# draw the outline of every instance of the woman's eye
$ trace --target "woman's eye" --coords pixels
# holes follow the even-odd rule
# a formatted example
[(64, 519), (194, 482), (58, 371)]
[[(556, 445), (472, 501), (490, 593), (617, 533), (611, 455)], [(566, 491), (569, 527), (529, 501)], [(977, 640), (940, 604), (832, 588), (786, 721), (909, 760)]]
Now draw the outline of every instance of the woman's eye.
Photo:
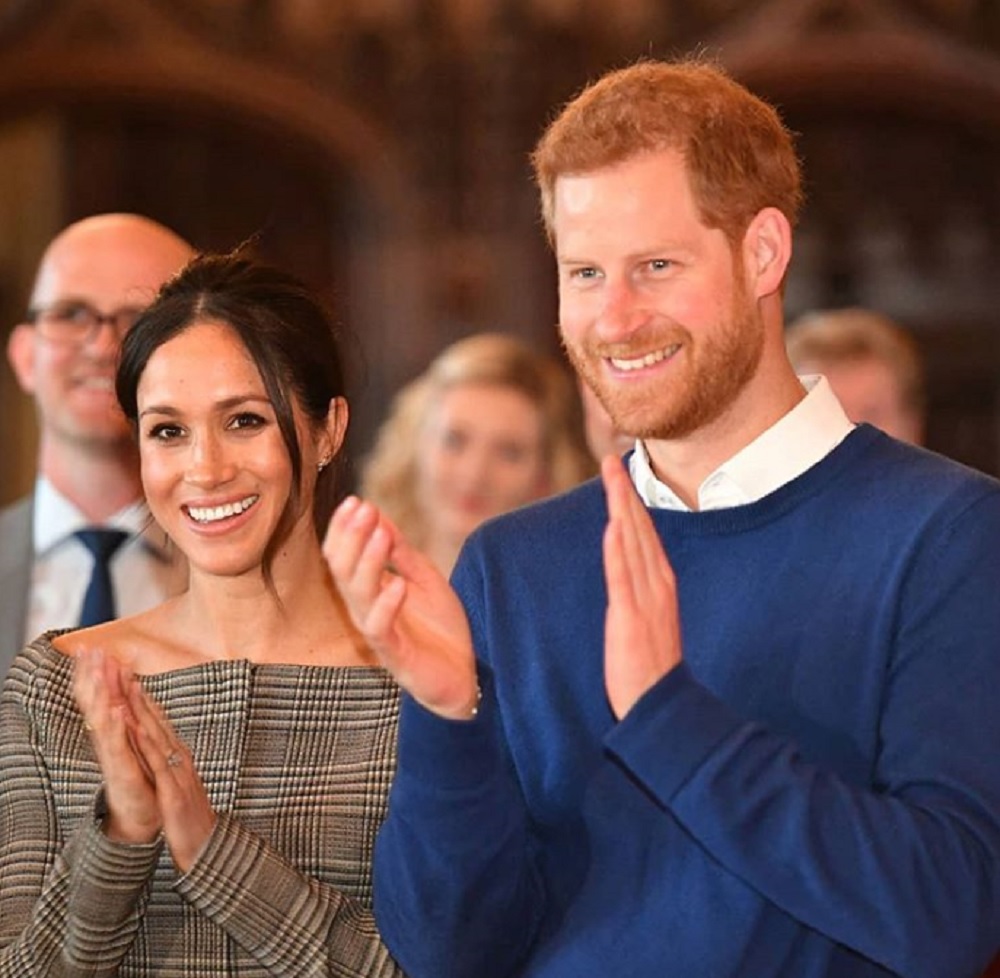
[(182, 430), (179, 425), (168, 423), (161, 423), (153, 426), (149, 431), (147, 437), (154, 440), (168, 441), (180, 436)]
[(464, 433), (453, 429), (448, 429), (441, 433), (441, 444), (443, 448), (451, 452), (459, 452), (463, 450), (466, 445), (468, 440)]
[(266, 420), (261, 416), (255, 413), (249, 412), (244, 412), (235, 416), (230, 423), (230, 427), (234, 429), (255, 429), (261, 427), (266, 424)]
[(511, 464), (516, 464), (521, 462), (526, 458), (529, 453), (528, 448), (524, 445), (509, 443), (498, 445), (497, 451), (500, 458), (504, 461)]

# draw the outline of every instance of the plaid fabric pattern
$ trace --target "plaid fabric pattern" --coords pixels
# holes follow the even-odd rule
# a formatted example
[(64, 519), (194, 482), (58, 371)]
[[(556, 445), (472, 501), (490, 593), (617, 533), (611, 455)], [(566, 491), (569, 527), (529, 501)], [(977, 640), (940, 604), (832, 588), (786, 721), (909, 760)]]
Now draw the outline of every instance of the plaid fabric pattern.
[(31, 975), (203, 978), (210, 976), (397, 976), (401, 974), (379, 939), (370, 910), (372, 850), (395, 768), (399, 694), (389, 675), (378, 668), (257, 665), (244, 661), (213, 662), (142, 679), (190, 748), (219, 817), (217, 827), (192, 870), (179, 878), (163, 843), (128, 847), (110, 842), (98, 829), (101, 776), (72, 694), (72, 661), (52, 648), (51, 633), (32, 642), (15, 661), (0, 699), (0, 976)]

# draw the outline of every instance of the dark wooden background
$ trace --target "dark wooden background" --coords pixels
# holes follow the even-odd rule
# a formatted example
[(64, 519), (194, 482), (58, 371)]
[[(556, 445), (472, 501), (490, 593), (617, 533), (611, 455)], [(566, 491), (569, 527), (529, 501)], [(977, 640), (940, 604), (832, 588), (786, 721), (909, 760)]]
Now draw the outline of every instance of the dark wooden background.
[[(703, 51), (779, 106), (798, 136), (810, 192), (788, 291), (789, 317), (820, 305), (862, 304), (883, 310), (914, 330), (929, 362), (931, 446), (991, 473), (1000, 469), (1000, 3), (991, 0), (483, 0), (0, 0), (0, 328), (18, 322), (40, 250), (54, 231), (84, 214), (111, 209), (137, 210), (167, 222), (202, 248), (226, 249), (255, 234), (265, 255), (295, 270), (327, 295), (354, 341), (354, 453), (365, 451), (392, 392), (449, 341), (481, 328), (511, 331), (556, 350), (554, 274), (538, 222), (526, 156), (552, 110), (600, 71), (640, 58)], [(32, 409), (5, 369), (0, 376), (0, 503), (30, 485), (34, 448)]]

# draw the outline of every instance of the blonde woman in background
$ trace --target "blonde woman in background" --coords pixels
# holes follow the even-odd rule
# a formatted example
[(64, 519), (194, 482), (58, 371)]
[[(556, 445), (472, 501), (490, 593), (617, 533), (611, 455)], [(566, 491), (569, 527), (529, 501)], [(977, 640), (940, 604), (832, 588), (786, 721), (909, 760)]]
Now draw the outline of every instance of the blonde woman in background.
[(460, 340), (443, 350), (426, 371), (399, 391), (362, 471), (361, 493), (378, 505), (445, 574), (449, 573), (467, 536), (483, 521), (537, 499), (570, 488), (597, 471), (584, 443), (580, 405), (571, 379), (555, 360), (540, 354), (514, 336), (486, 332)]

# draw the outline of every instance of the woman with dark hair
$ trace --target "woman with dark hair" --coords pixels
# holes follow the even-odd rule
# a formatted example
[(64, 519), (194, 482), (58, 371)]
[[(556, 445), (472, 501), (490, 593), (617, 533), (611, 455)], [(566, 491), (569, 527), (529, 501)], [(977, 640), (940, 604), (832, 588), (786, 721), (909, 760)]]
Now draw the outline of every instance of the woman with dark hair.
[(23, 651), (10, 673), (0, 705), (0, 975), (367, 976), (401, 974), (378, 937), (370, 912), (372, 847), (394, 771), (398, 690), (351, 623), (322, 557), (318, 532), (338, 495), (336, 474), (349, 414), (334, 330), (320, 304), (294, 278), (238, 255), (198, 257), (167, 285), (125, 338), (116, 383), (119, 402), (137, 432), (144, 488), (152, 515), (189, 560), (190, 586), (185, 593), (143, 614), (78, 631), (45, 633)]

